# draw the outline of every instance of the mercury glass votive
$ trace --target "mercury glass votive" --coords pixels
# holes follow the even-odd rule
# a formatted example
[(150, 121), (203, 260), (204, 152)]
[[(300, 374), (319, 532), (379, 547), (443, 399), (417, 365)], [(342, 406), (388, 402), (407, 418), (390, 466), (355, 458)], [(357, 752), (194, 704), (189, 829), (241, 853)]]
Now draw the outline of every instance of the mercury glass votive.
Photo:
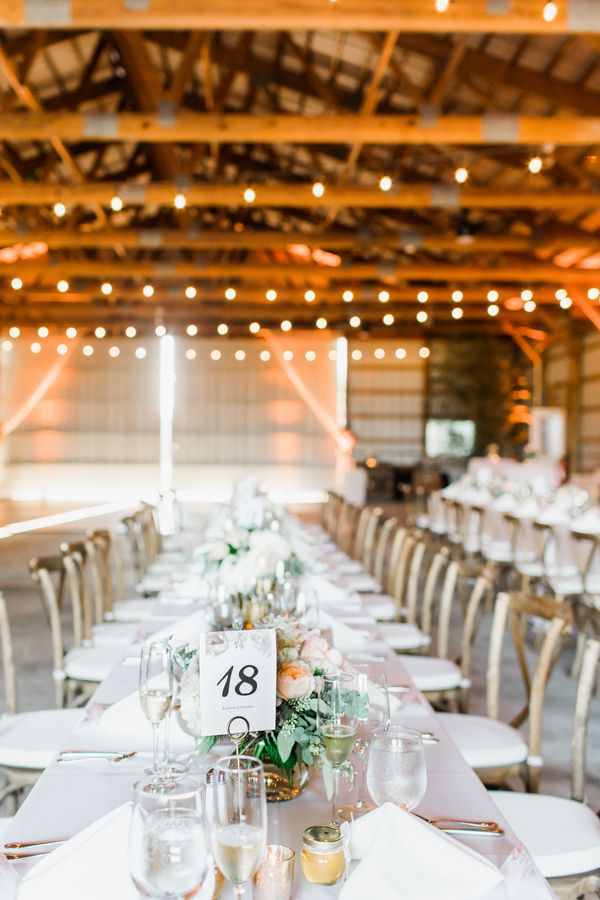
[(281, 845), (269, 844), (266, 848), (263, 861), (253, 878), (253, 900), (291, 900), (292, 893), (295, 853), (294, 849)]

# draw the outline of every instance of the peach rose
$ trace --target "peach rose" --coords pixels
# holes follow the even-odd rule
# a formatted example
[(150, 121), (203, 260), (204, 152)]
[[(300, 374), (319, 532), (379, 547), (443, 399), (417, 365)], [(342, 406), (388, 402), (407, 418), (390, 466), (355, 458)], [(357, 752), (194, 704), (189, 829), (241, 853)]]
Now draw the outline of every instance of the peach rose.
[(319, 634), (313, 633), (308, 636), (303, 642), (300, 651), (301, 656), (309, 660), (320, 660), (324, 659), (328, 650), (330, 649), (327, 640)]
[(314, 688), (314, 679), (309, 667), (304, 663), (300, 661), (291, 661), (283, 663), (279, 668), (277, 676), (277, 691), (280, 697), (286, 700), (294, 699), (306, 696), (312, 692)]

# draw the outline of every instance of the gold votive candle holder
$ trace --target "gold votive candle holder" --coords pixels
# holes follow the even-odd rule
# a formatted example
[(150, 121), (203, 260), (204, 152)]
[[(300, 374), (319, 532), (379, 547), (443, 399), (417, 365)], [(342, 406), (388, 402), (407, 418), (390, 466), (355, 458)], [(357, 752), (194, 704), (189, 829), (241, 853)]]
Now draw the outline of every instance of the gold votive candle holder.
[(266, 848), (262, 864), (253, 877), (253, 900), (291, 900), (292, 894), (295, 856), (295, 850), (282, 845), (268, 844)]

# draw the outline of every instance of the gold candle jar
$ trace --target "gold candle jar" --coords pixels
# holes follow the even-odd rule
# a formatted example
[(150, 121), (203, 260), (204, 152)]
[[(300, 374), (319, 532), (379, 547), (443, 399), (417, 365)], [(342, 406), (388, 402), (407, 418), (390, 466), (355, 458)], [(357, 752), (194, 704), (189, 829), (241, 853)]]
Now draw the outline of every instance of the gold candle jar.
[(338, 826), (311, 826), (303, 831), (303, 844), (301, 854), (301, 865), (305, 878), (313, 884), (326, 885), (333, 885), (338, 883), (344, 876), (346, 868), (346, 857), (344, 847), (344, 838)]

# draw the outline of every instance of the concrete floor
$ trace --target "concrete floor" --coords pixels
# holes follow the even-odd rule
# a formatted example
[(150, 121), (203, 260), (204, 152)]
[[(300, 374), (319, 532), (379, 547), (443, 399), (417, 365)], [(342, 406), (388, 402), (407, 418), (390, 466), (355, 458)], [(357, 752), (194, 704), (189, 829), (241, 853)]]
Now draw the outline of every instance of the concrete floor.
[[(118, 522), (120, 515), (115, 514), (45, 529), (0, 540), (0, 589), (4, 592), (9, 608), (17, 668), (20, 709), (25, 710), (53, 705), (49, 631), (38, 596), (29, 579), (27, 564), (30, 556), (56, 553), (61, 542), (75, 540), (85, 533), (86, 527), (111, 527)], [(554, 673), (547, 691), (544, 725), (542, 790), (566, 796), (569, 792), (569, 764), (571, 724), (576, 684), (567, 674), (572, 656), (572, 642), (570, 642)], [(593, 700), (588, 749), (588, 800), (594, 809), (600, 809), (600, 696)], [(484, 684), (489, 617), (481, 629), (475, 646), (473, 668), (472, 712), (484, 712)], [(520, 675), (511, 648), (507, 645), (503, 677), (503, 711), (509, 718), (521, 705)], [(29, 504), (26, 510), (13, 503), (10, 509), (3, 509), (0, 502), (0, 523), (47, 514), (50, 510)], [(454, 627), (455, 642), (459, 633), (459, 622)], [(0, 693), (0, 712), (4, 697)], [(55, 504), (51, 512), (58, 511)]]

